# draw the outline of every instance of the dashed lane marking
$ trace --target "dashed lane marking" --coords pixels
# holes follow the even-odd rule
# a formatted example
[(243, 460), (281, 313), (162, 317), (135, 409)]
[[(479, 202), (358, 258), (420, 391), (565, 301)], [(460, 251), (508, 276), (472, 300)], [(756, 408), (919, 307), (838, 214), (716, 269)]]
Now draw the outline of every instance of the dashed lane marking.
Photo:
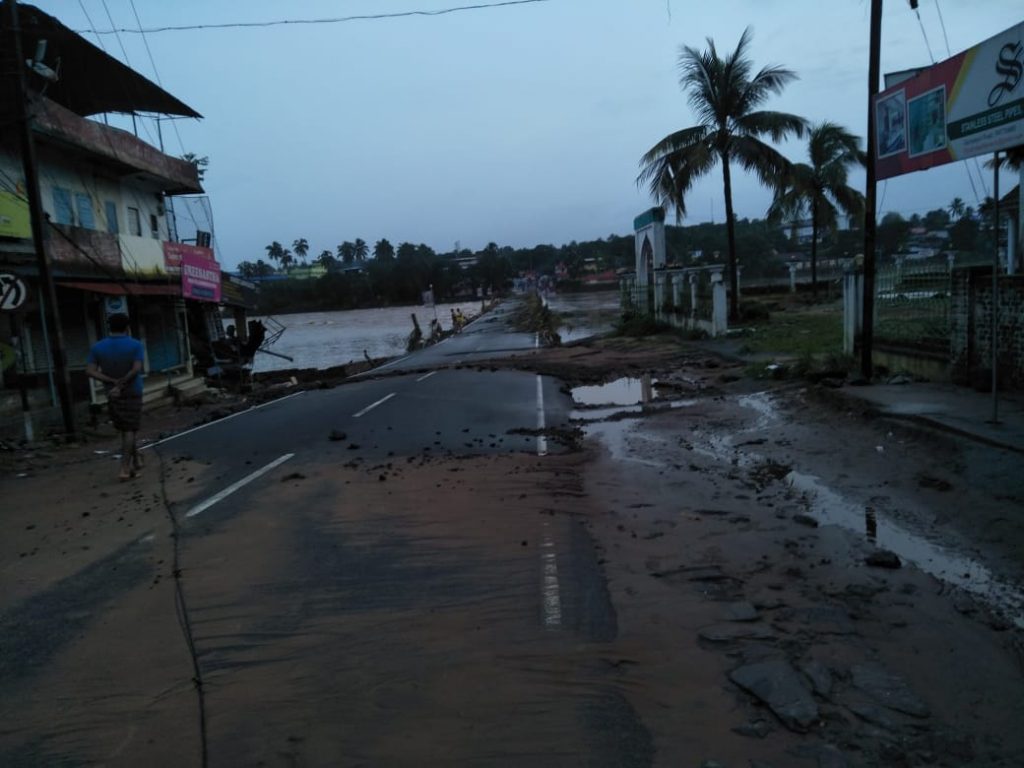
[(397, 393), (393, 392), (371, 404), (365, 408), (353, 414), (353, 418), (359, 418), (375, 408), (396, 396)]
[(425, 380), (436, 374), (438, 371), (434, 370), (416, 379), (417, 383)]
[(547, 530), (547, 523), (545, 523), (545, 529), (542, 533), (541, 570), (542, 576), (542, 592), (541, 597), (544, 626), (550, 628), (561, 627), (562, 617), (560, 587), (558, 576), (557, 560), (553, 541)]
[(186, 513), (185, 517), (190, 518), (198, 515), (229, 496), (241, 488), (294, 457), (294, 453), (287, 453), (236, 482), (192, 508)]

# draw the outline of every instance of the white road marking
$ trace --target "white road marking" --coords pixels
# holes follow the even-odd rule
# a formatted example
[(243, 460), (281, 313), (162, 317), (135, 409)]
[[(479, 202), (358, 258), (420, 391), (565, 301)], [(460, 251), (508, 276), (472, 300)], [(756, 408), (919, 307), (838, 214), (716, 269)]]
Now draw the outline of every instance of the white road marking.
[(273, 404), (282, 402), (291, 398), (304, 394), (305, 390), (283, 397), (268, 401), (217, 420), (190, 429), (176, 434), (155, 442), (140, 446), (138, 450), (143, 450), (154, 447), (205, 428), (222, 423), (239, 416), (247, 414)]
[(392, 392), (379, 400), (371, 404), (365, 408), (353, 414), (353, 418), (359, 418), (373, 409), (396, 396), (396, 393)]
[(416, 379), (416, 382), (421, 382), (429, 378), (439, 372), (435, 370), (428, 373)]
[[(542, 378), (539, 374), (536, 378), (537, 386), (537, 428), (542, 432), (546, 428)], [(542, 434), (538, 434), (537, 443), (537, 456), (543, 456), (547, 455), (548, 451), (546, 436)]]
[(188, 518), (193, 517), (201, 513), (261, 476), (294, 457), (294, 453), (288, 453), (278, 458), (205, 500), (188, 511), (184, 517)]
[(555, 628), (561, 625), (562, 618), (561, 603), (556, 554), (554, 550), (554, 543), (547, 530), (547, 523), (542, 534), (541, 568), (542, 574), (542, 594), (543, 624), (549, 628)]

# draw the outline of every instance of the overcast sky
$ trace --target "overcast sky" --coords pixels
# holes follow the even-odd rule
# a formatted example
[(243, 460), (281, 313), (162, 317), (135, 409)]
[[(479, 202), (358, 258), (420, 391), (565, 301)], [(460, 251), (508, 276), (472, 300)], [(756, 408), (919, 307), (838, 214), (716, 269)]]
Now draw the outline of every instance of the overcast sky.
[[(844, 125), (862, 136), (866, 127), (868, 0), (550, 0), (540, 3), (445, 15), (304, 26), (162, 32), (146, 35), (164, 87), (204, 115), (202, 121), (178, 121), (184, 149), (211, 158), (205, 186), (211, 198), (221, 259), (228, 266), (265, 256), (264, 245), (307, 237), (313, 255), (349, 239), (425, 242), (439, 251), (454, 245), (479, 249), (490, 240), (518, 247), (629, 233), (633, 216), (652, 203), (635, 184), (639, 156), (666, 134), (695, 122), (678, 85), (676, 63), (680, 45), (703, 47), (709, 35), (722, 51), (733, 49), (746, 24), (755, 29), (751, 53), (755, 64), (784, 64), (801, 77), (767, 107)], [(307, 0), (295, 2), (200, 0), (134, 0), (144, 27), (326, 17), (451, 7), (471, 0)], [(936, 60), (948, 57), (938, 14), (941, 9), (953, 54), (1024, 20), (1021, 0), (920, 0), (921, 21)], [(963, 162), (889, 181), (880, 187), (881, 209), (908, 213), (946, 206), (955, 195), (977, 204)], [(922, 28), (905, 0), (887, 0), (883, 23), (882, 72), (930, 64)], [(688, 194), (689, 223), (723, 219), (721, 169), (717, 168)], [(734, 201), (738, 217), (761, 217), (771, 197), (753, 178), (734, 175)], [(64, 0), (36, 3), (74, 29), (90, 28), (80, 4)], [(130, 65), (152, 79), (154, 73), (139, 34), (121, 34)], [(130, 0), (105, 0), (117, 28), (136, 26)], [(80, 0), (96, 28), (110, 29), (103, 0)], [(125, 60), (116, 38), (103, 35), (108, 52)], [(782, 149), (792, 159), (803, 159), (803, 148), (795, 141)], [(169, 152), (181, 153), (175, 134), (164, 129)], [(990, 194), (992, 172), (981, 171)]]

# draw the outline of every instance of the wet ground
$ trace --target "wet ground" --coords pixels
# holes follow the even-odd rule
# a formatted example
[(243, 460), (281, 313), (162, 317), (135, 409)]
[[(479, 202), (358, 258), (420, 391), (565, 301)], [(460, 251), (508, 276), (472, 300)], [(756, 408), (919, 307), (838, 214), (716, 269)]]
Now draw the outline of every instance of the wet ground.
[[(746, 380), (739, 367), (674, 341), (613, 339), (433, 373), (416, 371), (295, 397), (258, 411), (260, 433), (232, 471), (182, 440), (161, 446), (137, 484), (111, 485), (111, 461), (99, 444), (10, 465), (30, 471), (20, 484), (4, 477), (7, 536), (0, 545), (0, 667), (0, 763), (7, 765), (198, 765), (204, 730), (210, 765), (331, 765), (884, 766), (1018, 766), (1024, 762), (1021, 601), (1022, 486), (1014, 455), (864, 416), (817, 400), (814, 389)], [(272, 458), (275, 435), (306, 435), (289, 457), (227, 500), (200, 511), (197, 499)], [(523, 410), (485, 410), (509, 424), (482, 430), (479, 417), (499, 380), (528, 394)], [(206, 709), (201, 719), (180, 617), (189, 616)], [(419, 426), (396, 435), (391, 415)], [(176, 610), (176, 585), (182, 585), (187, 611)], [(550, 419), (538, 426), (534, 394)], [(168, 508), (183, 521), (173, 538)], [(348, 425), (329, 413), (360, 413)]]

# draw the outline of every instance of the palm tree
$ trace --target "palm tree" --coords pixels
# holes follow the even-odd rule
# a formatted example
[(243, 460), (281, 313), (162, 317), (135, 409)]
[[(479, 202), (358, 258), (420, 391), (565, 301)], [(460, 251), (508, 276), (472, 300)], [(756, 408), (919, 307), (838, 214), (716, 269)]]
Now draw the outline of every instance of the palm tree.
[(280, 262), (284, 251), (283, 246), (277, 241), (273, 241), (270, 245), (266, 246), (265, 249), (271, 261), (275, 261)]
[(369, 250), (367, 243), (360, 238), (356, 238), (354, 245), (354, 254), (355, 260), (361, 262), (366, 260), (368, 256)]
[(349, 241), (345, 241), (345, 242), (337, 246), (337, 251), (338, 259), (347, 265), (351, 264), (355, 257), (355, 244)]
[(386, 261), (392, 261), (395, 257), (395, 250), (392, 244), (386, 239), (380, 239), (375, 245), (373, 251), (375, 260), (383, 262)]
[(674, 208), (680, 220), (686, 213), (684, 197), (698, 179), (711, 171), (717, 161), (721, 160), (727, 224), (729, 277), (731, 287), (730, 316), (738, 317), (738, 302), (735, 233), (730, 164), (735, 160), (744, 170), (754, 172), (763, 183), (774, 187), (785, 175), (789, 165), (785, 157), (760, 139), (766, 136), (777, 142), (791, 135), (802, 136), (807, 121), (792, 114), (757, 109), (772, 95), (780, 93), (797, 75), (790, 70), (777, 66), (767, 66), (754, 73), (752, 63), (746, 54), (753, 33), (747, 27), (733, 53), (719, 57), (713, 40), (707, 39), (708, 49), (702, 52), (687, 46), (679, 53), (680, 84), (698, 118), (697, 125), (669, 134), (643, 155), (638, 184), (645, 184), (662, 206)]
[(330, 271), (336, 262), (333, 252), (328, 249), (326, 249), (321, 251), (321, 252), (315, 261), (326, 270)]
[(294, 239), (292, 247), (296, 256), (305, 264), (306, 258), (309, 248), (309, 244), (306, 238), (299, 238), (295, 240)]
[(948, 210), (952, 217), (958, 220), (963, 217), (965, 210), (965, 204), (961, 197), (955, 197), (948, 206)]
[[(1012, 171), (1020, 171), (1024, 166), (1024, 145), (1018, 145), (1007, 150), (1000, 154), (999, 163), (1001, 169), (1006, 169)], [(990, 158), (985, 163), (985, 167), (989, 169), (994, 169), (994, 159)]]
[(774, 199), (768, 211), (768, 217), (773, 223), (810, 215), (812, 229), (811, 248), (812, 294), (817, 298), (817, 251), (819, 230), (835, 231), (840, 210), (850, 217), (863, 215), (865, 197), (847, 184), (849, 167), (865, 163), (866, 158), (860, 147), (859, 138), (838, 125), (826, 121), (809, 129), (808, 151), (810, 164), (799, 163), (792, 166), (789, 173), (776, 189)]

